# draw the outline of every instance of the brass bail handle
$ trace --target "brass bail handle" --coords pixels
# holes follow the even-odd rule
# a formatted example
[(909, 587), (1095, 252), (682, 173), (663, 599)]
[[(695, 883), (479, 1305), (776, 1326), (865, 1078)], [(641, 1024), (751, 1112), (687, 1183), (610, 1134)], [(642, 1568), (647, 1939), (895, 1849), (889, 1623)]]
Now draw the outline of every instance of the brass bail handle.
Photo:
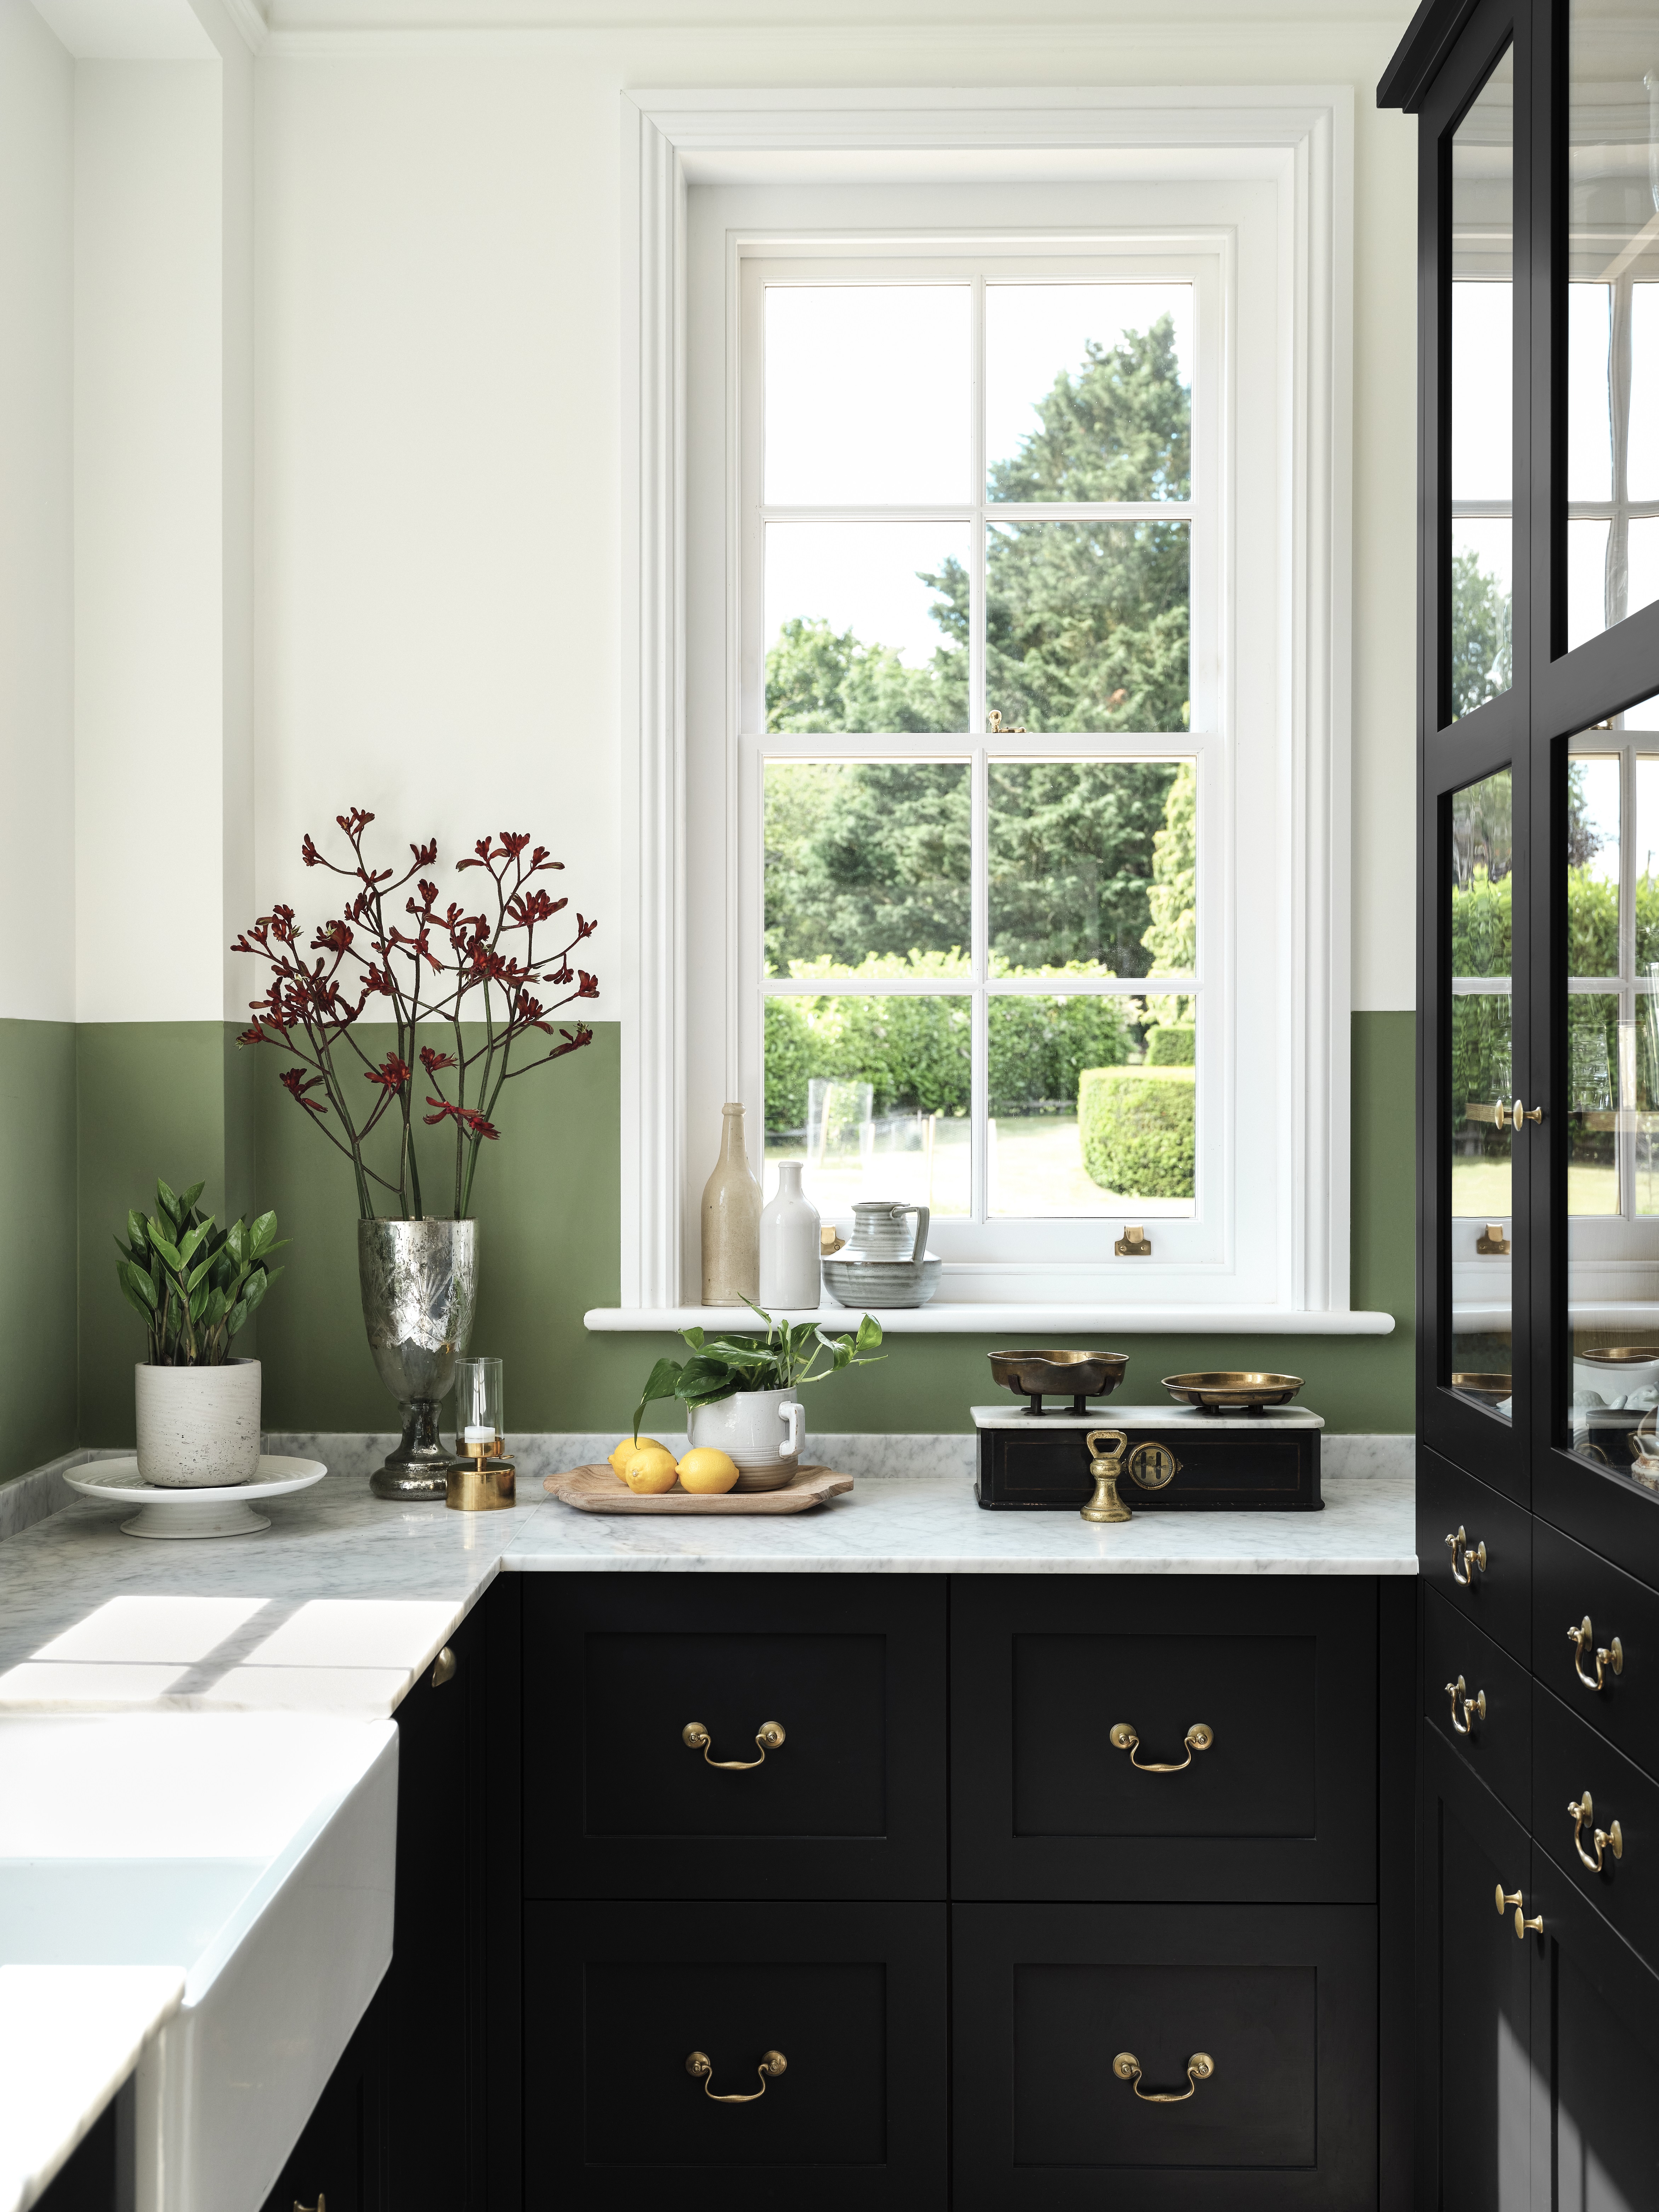
[(1471, 1695), (1468, 1692), (1464, 1678), (1461, 1674), (1455, 1680), (1444, 1686), (1449, 1698), (1451, 1724), (1455, 1732), (1462, 1735), (1471, 1736), (1475, 1733), (1474, 1721), (1485, 1722), (1486, 1716), (1486, 1701), (1484, 1689)]
[[(1578, 1856), (1587, 1869), (1599, 1875), (1606, 1872), (1605, 1855), (1610, 1848), (1614, 1860), (1622, 1860), (1624, 1844), (1620, 1824), (1615, 1818), (1607, 1830), (1594, 1826), (1594, 1808), (1591, 1793), (1586, 1789), (1579, 1801), (1569, 1802), (1567, 1809), (1574, 1822), (1574, 1844)], [(1594, 1849), (1594, 1856), (1584, 1849), (1584, 1831), (1589, 1830)]]
[(781, 1724), (773, 1721), (763, 1721), (754, 1740), (761, 1755), (754, 1761), (724, 1760), (717, 1761), (711, 1757), (712, 1740), (707, 1726), (699, 1721), (690, 1721), (682, 1729), (682, 1741), (688, 1747), (702, 1751), (706, 1764), (722, 1771), (750, 1771), (764, 1764), (768, 1752), (778, 1749), (786, 1741), (786, 1733)]
[(1114, 1747), (1128, 1752), (1131, 1764), (1139, 1771), (1156, 1775), (1183, 1771), (1193, 1764), (1194, 1753), (1206, 1751), (1215, 1743), (1215, 1732), (1210, 1725), (1200, 1721), (1194, 1723), (1185, 1734), (1186, 1757), (1181, 1762), (1167, 1763), (1140, 1762), (1136, 1753), (1140, 1741), (1133, 1724), (1121, 1722), (1113, 1725), (1109, 1739)]
[(1486, 1548), (1483, 1540), (1471, 1549), (1464, 1528), (1461, 1524), (1454, 1534), (1448, 1534), (1443, 1540), (1452, 1553), (1451, 1570), (1455, 1582), (1463, 1588), (1474, 1588), (1474, 1574), (1476, 1568), (1484, 1573), (1487, 1567)]
[(1091, 1500), (1081, 1509), (1080, 1517), (1091, 1523), (1116, 1523), (1128, 1521), (1133, 1516), (1117, 1495), (1116, 1484), (1128, 1439), (1126, 1432), (1111, 1430), (1099, 1430), (1087, 1433), (1086, 1446), (1091, 1455), (1089, 1471), (1097, 1486)]
[(685, 2067), (687, 2074), (703, 2081), (704, 2094), (710, 2100), (727, 2104), (737, 2104), (757, 2100), (765, 2094), (769, 2081), (779, 2077), (787, 2070), (787, 2062), (784, 2054), (775, 2050), (768, 2050), (761, 2057), (757, 2069), (761, 2086), (757, 2091), (750, 2093), (714, 2093), (712, 2088), (712, 2063), (705, 2052), (695, 2051), (687, 2057)]
[[(1607, 1646), (1595, 1646), (1591, 1619), (1587, 1613), (1577, 1628), (1570, 1626), (1567, 1632), (1568, 1640), (1574, 1645), (1573, 1672), (1582, 1686), (1593, 1692), (1600, 1692), (1606, 1688), (1605, 1670), (1609, 1665), (1616, 1676), (1622, 1674), (1624, 1657), (1620, 1639), (1615, 1635)], [(1587, 1656), (1594, 1658), (1595, 1672), (1593, 1680), (1584, 1670), (1583, 1661)]]
[(1209, 2054), (1201, 2051), (1192, 2054), (1187, 2063), (1188, 2087), (1182, 2092), (1148, 2093), (1141, 2087), (1142, 2069), (1139, 2060), (1132, 2052), (1119, 2052), (1113, 2060), (1113, 2072), (1119, 2079), (1131, 2081), (1134, 2095), (1140, 2101), (1164, 2106), (1188, 2100), (1194, 2095), (1199, 2081), (1210, 2079), (1215, 2073), (1215, 2063)]

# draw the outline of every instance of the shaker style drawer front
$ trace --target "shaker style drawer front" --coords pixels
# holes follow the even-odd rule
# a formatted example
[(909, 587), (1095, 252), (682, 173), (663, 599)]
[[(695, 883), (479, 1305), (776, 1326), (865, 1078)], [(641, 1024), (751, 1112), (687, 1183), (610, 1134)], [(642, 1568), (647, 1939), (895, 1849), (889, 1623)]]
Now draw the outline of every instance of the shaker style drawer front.
[(1131, 2201), (1139, 2212), (1297, 2212), (1370, 2202), (1375, 2185), (1376, 1916), (1367, 1907), (981, 1905), (954, 1909), (955, 2191), (957, 2212), (1029, 2212)]
[(1020, 1578), (958, 1582), (952, 1601), (952, 1894), (960, 1898), (1320, 1899), (1367, 1902), (1375, 1897), (1376, 1595), (1370, 1583), (1187, 1581)]
[(1596, 1735), (1573, 1711), (1534, 1684), (1532, 1829), (1534, 1841), (1651, 1968), (1659, 1969), (1659, 1785)]
[(734, 2212), (786, 2203), (795, 2212), (848, 2204), (944, 2212), (947, 2142), (945, 1912), (942, 1905), (532, 1905), (526, 1913), (525, 2113), (527, 2203), (610, 2209), (692, 2202)]
[(1431, 1727), (1522, 1823), (1528, 1819), (1531, 1790), (1530, 1738), (1531, 1680), (1525, 1668), (1443, 1600), (1430, 1591), (1425, 1597), (1426, 1641), (1424, 1692), (1425, 1715)]
[(943, 1897), (945, 1883), (945, 1589), (936, 1578), (702, 1577), (678, 1583), (651, 1578), (537, 1577), (526, 1598), (526, 1875), (527, 1893), (544, 1896)]
[(1531, 1516), (1428, 1449), (1419, 1448), (1417, 1492), (1417, 1540), (1419, 1571), (1423, 1581), (1524, 1664), (1529, 1662), (1531, 1643)]
[(1652, 1774), (1659, 1778), (1659, 1594), (1541, 1522), (1534, 1524), (1532, 1672), (1575, 1713)]

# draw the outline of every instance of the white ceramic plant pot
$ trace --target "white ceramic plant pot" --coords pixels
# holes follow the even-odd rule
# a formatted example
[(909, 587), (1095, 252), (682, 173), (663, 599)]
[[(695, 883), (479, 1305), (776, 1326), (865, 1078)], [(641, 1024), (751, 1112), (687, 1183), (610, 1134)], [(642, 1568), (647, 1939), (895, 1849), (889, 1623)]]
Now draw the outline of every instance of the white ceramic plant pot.
[(696, 1448), (714, 1448), (726, 1453), (739, 1468), (738, 1492), (771, 1491), (785, 1486), (799, 1467), (805, 1431), (804, 1413), (793, 1388), (784, 1390), (740, 1392), (710, 1405), (690, 1408), (688, 1424), (690, 1443)]
[(258, 1471), (260, 1443), (261, 1367), (258, 1359), (234, 1359), (217, 1367), (191, 1368), (138, 1364), (135, 1369), (137, 1461), (143, 1480), (163, 1488), (191, 1488), (234, 1485), (251, 1480)]

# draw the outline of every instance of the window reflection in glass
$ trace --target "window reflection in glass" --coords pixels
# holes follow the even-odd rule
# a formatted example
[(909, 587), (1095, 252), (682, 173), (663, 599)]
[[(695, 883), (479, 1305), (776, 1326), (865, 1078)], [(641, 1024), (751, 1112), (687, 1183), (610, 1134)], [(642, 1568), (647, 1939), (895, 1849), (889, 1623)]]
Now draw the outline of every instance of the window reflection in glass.
[(1513, 56), (1506, 48), (1451, 137), (1450, 166), (1451, 505), (1450, 509), (1450, 716), (1454, 720), (1510, 689), (1512, 681)]
[(1506, 769), (1453, 794), (1449, 861), (1450, 994), (1449, 1123), (1453, 1304), (1451, 1387), (1507, 1419), (1512, 1367), (1512, 1305), (1509, 1247), (1512, 1215), (1511, 908), (1513, 854), (1511, 777)]

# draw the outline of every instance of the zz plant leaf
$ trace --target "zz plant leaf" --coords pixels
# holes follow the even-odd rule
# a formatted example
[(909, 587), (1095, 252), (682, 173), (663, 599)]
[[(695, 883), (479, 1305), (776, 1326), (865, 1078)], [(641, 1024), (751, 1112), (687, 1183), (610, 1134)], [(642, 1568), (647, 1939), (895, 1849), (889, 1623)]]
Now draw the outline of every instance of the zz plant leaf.
[(283, 1270), (265, 1264), (270, 1255), (280, 1249), (274, 1212), (259, 1215), (251, 1226), (242, 1218), (221, 1230), (212, 1216), (195, 1210), (204, 1185), (200, 1182), (179, 1196), (158, 1180), (156, 1216), (128, 1211), (125, 1243), (118, 1236), (117, 1276), (122, 1293), (145, 1324), (150, 1364), (198, 1367), (221, 1365), (231, 1357), (231, 1345)]

